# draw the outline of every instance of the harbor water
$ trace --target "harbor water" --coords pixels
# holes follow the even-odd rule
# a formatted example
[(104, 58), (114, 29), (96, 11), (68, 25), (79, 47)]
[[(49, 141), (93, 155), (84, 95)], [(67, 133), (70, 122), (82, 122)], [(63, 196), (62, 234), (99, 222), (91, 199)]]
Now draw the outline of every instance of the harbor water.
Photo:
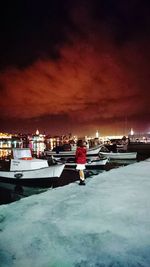
[[(47, 184), (42, 184), (39, 186), (27, 187), (29, 186), (22, 186), (14, 184), (10, 184), (5, 182), (0, 182), (0, 205), (3, 204), (7, 204), (18, 200), (22, 198), (27, 197), (34, 194), (39, 194), (47, 190), (48, 190), (61, 186), (65, 186), (70, 183), (75, 182), (79, 180), (79, 176), (76, 170), (74, 169), (64, 169), (64, 170), (60, 178), (52, 184), (46, 183)], [(93, 175), (96, 175), (102, 172), (107, 171), (108, 171), (114, 168), (118, 168), (124, 166), (135, 163), (135, 162), (144, 160), (149, 157), (150, 157), (149, 150), (146, 154), (144, 150), (139, 152), (136, 160), (117, 160), (119, 161), (113, 160), (109, 161), (106, 165), (104, 170), (95, 169), (89, 170), (85, 170), (85, 176), (87, 180), (92, 178)]]

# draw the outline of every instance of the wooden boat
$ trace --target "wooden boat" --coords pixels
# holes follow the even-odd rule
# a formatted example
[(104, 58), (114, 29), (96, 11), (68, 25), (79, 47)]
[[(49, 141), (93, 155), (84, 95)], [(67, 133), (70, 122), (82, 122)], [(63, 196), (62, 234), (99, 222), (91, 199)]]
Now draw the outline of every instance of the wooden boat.
[(132, 160), (137, 158), (137, 152), (114, 152), (110, 151), (104, 146), (102, 146), (99, 153), (100, 153), (100, 155), (104, 156), (111, 160), (111, 159), (122, 160)]
[[(93, 157), (91, 158), (87, 158), (87, 163), (85, 165), (87, 170), (88, 169), (104, 169), (105, 166), (108, 161), (108, 158), (104, 157), (103, 158), (97, 157)], [(65, 168), (76, 168), (77, 165), (75, 161), (75, 157), (71, 157), (73, 158), (66, 158), (68, 159), (60, 158), (53, 159), (57, 161), (55, 162), (63, 162), (65, 164)]]
[(9, 170), (0, 170), (0, 181), (6, 181), (15, 183), (16, 182), (23, 183), (24, 181), (29, 182), (38, 181), (42, 180), (43, 181), (49, 179), (55, 178), (59, 178), (65, 166), (64, 164), (60, 164), (60, 163), (55, 165), (49, 166), (47, 160), (32, 158), (30, 149), (14, 149), (13, 152), (13, 159), (10, 160), (10, 166)]
[[(44, 152), (44, 156), (53, 156), (58, 158), (63, 157), (74, 157), (76, 152), (76, 150), (62, 151), (60, 151), (56, 150), (58, 151), (45, 150)], [(91, 148), (87, 149), (87, 156), (94, 156), (98, 155), (101, 147), (101, 145)]]

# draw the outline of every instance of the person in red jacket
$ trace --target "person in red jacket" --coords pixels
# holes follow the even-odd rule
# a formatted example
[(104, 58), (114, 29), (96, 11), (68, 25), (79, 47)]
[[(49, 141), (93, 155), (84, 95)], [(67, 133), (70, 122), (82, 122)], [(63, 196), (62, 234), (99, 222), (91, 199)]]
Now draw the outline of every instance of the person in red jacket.
[(79, 170), (80, 181), (79, 185), (85, 185), (85, 177), (84, 172), (86, 160), (86, 153), (87, 151), (85, 143), (81, 140), (78, 140), (77, 144), (76, 155), (76, 161), (77, 165), (76, 169)]

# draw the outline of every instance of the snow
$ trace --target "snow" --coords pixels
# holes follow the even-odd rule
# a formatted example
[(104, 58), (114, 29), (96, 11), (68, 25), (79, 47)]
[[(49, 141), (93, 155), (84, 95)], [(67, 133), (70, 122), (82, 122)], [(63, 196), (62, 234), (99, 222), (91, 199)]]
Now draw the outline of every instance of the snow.
[(48, 190), (38, 195), (33, 195), (10, 204), (0, 206), (0, 267), (73, 267), (132, 267), (150, 267), (150, 165), (150, 161), (148, 160), (99, 174), (87, 179), (86, 186), (79, 186), (78, 181), (63, 187)]

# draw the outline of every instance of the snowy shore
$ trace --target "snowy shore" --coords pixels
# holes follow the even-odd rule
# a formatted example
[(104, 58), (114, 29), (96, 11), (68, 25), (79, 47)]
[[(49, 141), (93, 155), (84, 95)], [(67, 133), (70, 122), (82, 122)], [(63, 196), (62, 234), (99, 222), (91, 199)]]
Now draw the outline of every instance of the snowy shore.
[(150, 267), (150, 160), (141, 162), (111, 170), (87, 179), (87, 186), (79, 186), (77, 182), (68, 185), (60, 188), (50, 189), (46, 192), (28, 197), (7, 205), (0, 205), (0, 267), (74, 267), (132, 267)]

